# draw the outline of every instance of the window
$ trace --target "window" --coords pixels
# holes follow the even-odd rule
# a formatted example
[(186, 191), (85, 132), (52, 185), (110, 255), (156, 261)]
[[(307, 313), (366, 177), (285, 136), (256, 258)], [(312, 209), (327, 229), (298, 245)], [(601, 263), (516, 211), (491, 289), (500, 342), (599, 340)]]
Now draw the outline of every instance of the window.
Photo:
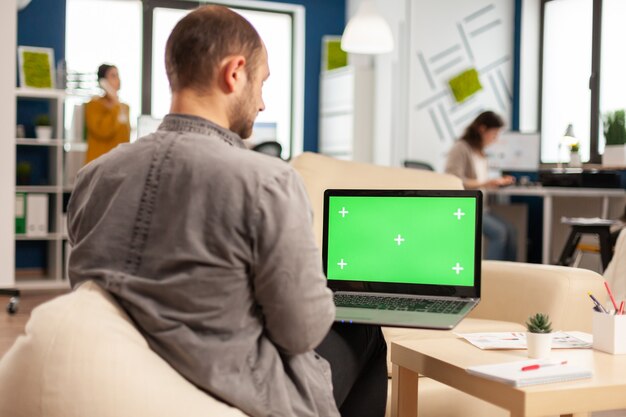
[[(301, 52), (304, 47), (296, 48), (303, 40), (303, 10), (298, 6), (284, 5), (276, 3), (254, 2), (259, 7), (255, 9), (236, 7), (232, 9), (251, 22), (263, 39), (267, 48), (271, 75), (264, 85), (263, 93), (266, 109), (257, 116), (252, 140), (252, 144), (267, 140), (276, 140), (282, 145), (284, 158), (289, 158), (292, 154), (302, 152), (303, 98), (303, 56)], [(147, 17), (152, 19), (152, 32), (143, 34), (151, 39), (150, 58), (144, 57), (150, 64), (150, 94), (144, 94), (144, 111), (155, 118), (161, 118), (168, 113), (171, 95), (165, 70), (164, 59), (166, 41), (176, 23), (189, 12), (189, 8), (196, 5), (185, 2), (148, 0)]]
[(154, 9), (153, 25), (154, 29), (152, 35), (152, 63), (151, 86), (151, 108), (150, 113), (154, 118), (161, 119), (169, 112), (171, 94), (166, 74), (164, 60), (165, 46), (170, 33), (178, 21), (184, 17), (190, 11), (186, 10), (160, 8)]
[(568, 124), (573, 124), (575, 134), (580, 143), (583, 161), (599, 163), (604, 149), (602, 118), (606, 112), (626, 108), (626, 80), (623, 75), (626, 70), (626, 58), (622, 52), (626, 29), (623, 22), (626, 18), (626, 0), (542, 0), (543, 46), (541, 121), (542, 141), (541, 156), (542, 162), (565, 162), (569, 159), (567, 147), (562, 142), (559, 154), (559, 143)]
[(563, 138), (569, 124), (573, 125), (574, 132), (581, 145), (581, 156), (583, 161), (588, 161), (590, 155), (589, 142), (591, 94), (588, 86), (591, 73), (592, 52), (592, 24), (593, 0), (553, 0), (545, 3), (544, 18), (541, 130), (541, 162), (569, 162), (569, 144)]
[(120, 100), (129, 104), (131, 124), (134, 132), (141, 107), (141, 42), (142, 38), (141, 25), (142, 4), (140, 0), (67, 0), (66, 13), (66, 58), (68, 73), (78, 73), (89, 76), (83, 77), (92, 82), (86, 90), (90, 93), (94, 91), (97, 68), (103, 63), (113, 64), (118, 67), (121, 80)]
[[(626, 18), (626, 0), (604, 0), (602, 7), (602, 42), (601, 65), (600, 113), (601, 117), (607, 112), (626, 108), (626, 55), (624, 51), (624, 41), (626, 37), (626, 26), (624, 22)], [(603, 153), (605, 141), (602, 122), (600, 123), (598, 132), (600, 153)]]

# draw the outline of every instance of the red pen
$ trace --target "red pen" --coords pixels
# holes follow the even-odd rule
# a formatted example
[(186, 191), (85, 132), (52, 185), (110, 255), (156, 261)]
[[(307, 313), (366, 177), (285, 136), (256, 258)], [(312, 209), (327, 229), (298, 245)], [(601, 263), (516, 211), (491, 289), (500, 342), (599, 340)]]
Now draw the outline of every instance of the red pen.
[(621, 301), (620, 306), (618, 313), (619, 315), (623, 315), (624, 313), (625, 302), (623, 301)]
[(551, 366), (563, 365), (567, 364), (567, 360), (566, 360), (559, 363), (554, 363), (536, 364), (525, 366), (521, 368), (521, 371), (529, 371)]
[(609, 283), (605, 281), (604, 284), (610, 297), (610, 298), (615, 309), (615, 313), (616, 315), (619, 309), (619, 308), (616, 302), (608, 284)]

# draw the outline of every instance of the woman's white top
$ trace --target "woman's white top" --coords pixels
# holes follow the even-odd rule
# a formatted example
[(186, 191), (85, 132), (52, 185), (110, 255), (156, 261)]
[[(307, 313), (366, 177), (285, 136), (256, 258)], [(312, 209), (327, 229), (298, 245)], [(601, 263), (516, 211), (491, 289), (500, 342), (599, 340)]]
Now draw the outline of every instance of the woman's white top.
[(480, 184), (485, 183), (488, 179), (488, 169), (487, 158), (480, 154), (476, 152), (472, 152), (472, 160), (474, 168), (476, 175), (476, 179)]

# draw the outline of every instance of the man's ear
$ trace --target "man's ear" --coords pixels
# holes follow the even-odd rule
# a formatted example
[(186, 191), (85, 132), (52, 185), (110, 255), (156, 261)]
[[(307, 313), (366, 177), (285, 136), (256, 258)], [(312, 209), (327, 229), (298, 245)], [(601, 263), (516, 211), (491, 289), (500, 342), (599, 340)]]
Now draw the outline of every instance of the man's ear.
[(246, 74), (245, 70), (246, 60), (244, 56), (233, 56), (226, 58), (222, 67), (222, 78), (226, 89), (229, 94), (236, 91), (242, 83), (245, 83), (245, 78)]

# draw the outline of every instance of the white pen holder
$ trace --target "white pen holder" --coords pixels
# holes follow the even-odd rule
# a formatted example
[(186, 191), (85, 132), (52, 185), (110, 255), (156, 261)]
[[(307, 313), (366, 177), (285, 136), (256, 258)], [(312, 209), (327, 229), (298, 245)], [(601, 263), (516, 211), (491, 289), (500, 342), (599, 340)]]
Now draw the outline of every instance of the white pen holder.
[(592, 326), (593, 338), (593, 348), (602, 351), (613, 354), (626, 354), (626, 315), (618, 315), (601, 313), (593, 311), (593, 318)]

